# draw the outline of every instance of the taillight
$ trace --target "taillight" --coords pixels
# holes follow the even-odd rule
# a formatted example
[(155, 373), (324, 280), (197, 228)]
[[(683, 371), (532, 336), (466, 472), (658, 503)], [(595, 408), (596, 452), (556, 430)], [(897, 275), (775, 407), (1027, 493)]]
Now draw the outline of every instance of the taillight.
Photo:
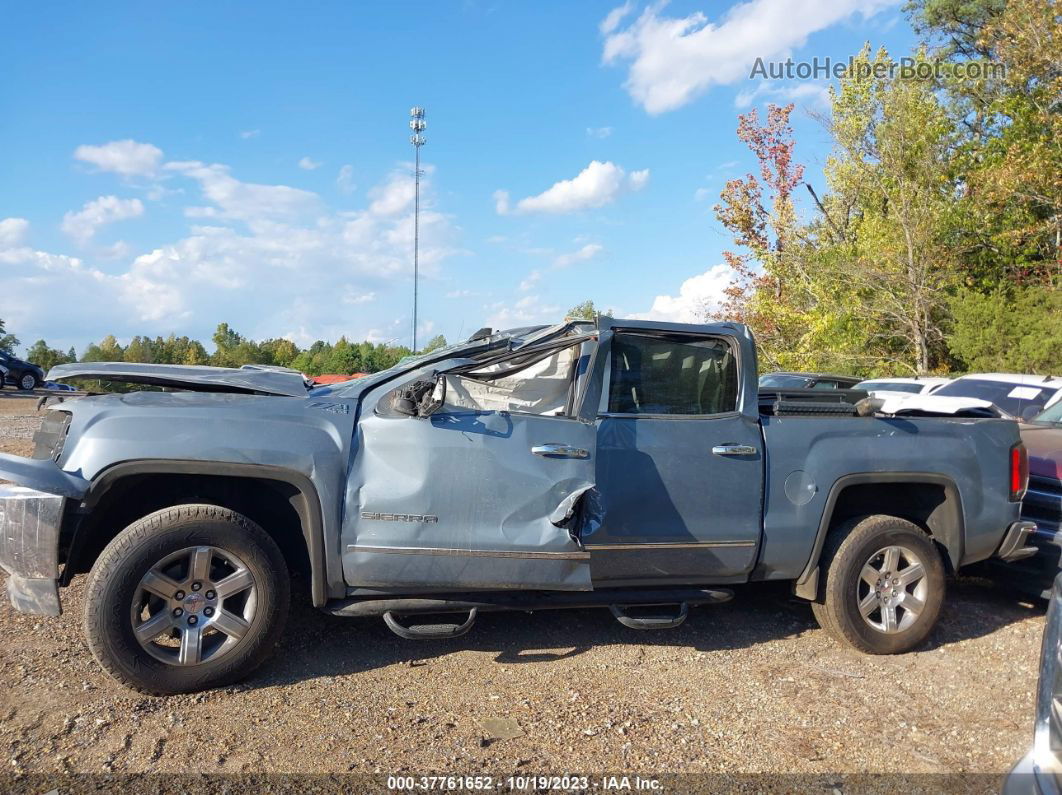
[(1021, 501), (1025, 494), (1027, 488), (1029, 474), (1027, 450), (1023, 444), (1019, 442), (1010, 449), (1010, 500), (1014, 502)]

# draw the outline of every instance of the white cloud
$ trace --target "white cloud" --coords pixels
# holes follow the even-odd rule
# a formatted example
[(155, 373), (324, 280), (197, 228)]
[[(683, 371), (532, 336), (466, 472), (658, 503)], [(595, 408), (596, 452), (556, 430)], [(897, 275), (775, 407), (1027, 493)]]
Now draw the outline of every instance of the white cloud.
[(512, 208), (507, 191), (496, 191), (493, 197), (497, 213), (503, 215), (513, 212), (517, 214), (542, 213), (568, 213), (599, 207), (612, 202), (624, 192), (641, 190), (648, 183), (649, 169), (627, 173), (623, 168), (611, 162), (602, 162), (594, 160), (574, 178), (557, 182), (543, 193), (521, 199)]
[(298, 162), (299, 169), (308, 170), (314, 170), (319, 168), (324, 164), (321, 162), (312, 160), (309, 156), (304, 156)]
[(29, 226), (28, 220), (24, 218), (14, 217), (10, 217), (0, 220), (0, 249), (6, 249), (13, 248), (21, 243), (24, 239)]
[(724, 300), (726, 288), (732, 283), (733, 271), (727, 264), (718, 264), (708, 269), (703, 273), (685, 280), (681, 285), (677, 295), (657, 295), (648, 312), (631, 314), (633, 318), (668, 322), (687, 323), (706, 323), (706, 317), (717, 310)]
[(554, 266), (558, 268), (564, 268), (581, 261), (586, 261), (592, 259), (604, 250), (603, 246), (599, 244), (587, 244), (574, 252), (559, 255), (554, 261)]
[(708, 199), (712, 194), (711, 189), (705, 187), (701, 187), (695, 190), (694, 196), (694, 200), (699, 202)]
[(90, 242), (99, 228), (114, 222), (142, 216), (145, 208), (139, 199), (121, 199), (116, 196), (107, 195), (85, 203), (80, 211), (67, 212), (64, 216), (61, 226), (62, 231), (82, 246)]
[[(412, 271), (413, 218), (401, 182), (411, 178), (402, 166), (372, 191), (373, 201), (363, 209), (344, 212), (330, 211), (316, 194), (280, 185), (244, 183), (226, 166), (191, 162), (166, 164), (165, 171), (173, 182), (189, 180), (195, 206), (185, 209), (205, 220), (194, 221), (178, 239), (160, 243), (131, 260), (124, 246), (97, 247), (92, 254), (98, 261), (119, 256), (102, 270), (70, 255), (34, 250), (24, 244), (28, 224), (21, 217), (0, 220), (0, 291), (5, 297), (5, 320), (23, 336), (80, 345), (110, 332), (118, 335), (186, 333), (205, 338), (216, 323), (224, 319), (249, 336), (265, 337), (288, 333), (317, 338), (361, 338), (372, 322), (352, 326), (352, 318), (369, 317), (394, 285), (403, 295)], [(456, 242), (459, 232), (451, 216), (436, 210), (431, 176), (422, 180), (420, 267), (424, 281), (436, 279), (442, 261), (460, 252)], [(113, 197), (102, 197), (66, 219), (67, 230), (89, 240), (99, 221), (108, 222), (137, 211)], [(64, 306), (60, 323), (46, 307)], [(409, 321), (399, 312), (392, 313), (405, 328)], [(100, 316), (100, 306), (114, 309)]]
[(601, 127), (590, 127), (586, 128), (586, 133), (588, 137), (599, 139), (604, 139), (610, 137), (613, 131), (612, 126), (605, 126)]
[(101, 145), (82, 145), (75, 148), (74, 158), (95, 166), (102, 171), (113, 172), (126, 177), (150, 175), (154, 174), (163, 156), (163, 151), (153, 145), (127, 139), (108, 143)]
[(484, 324), (495, 329), (514, 328), (539, 323), (556, 321), (561, 310), (559, 306), (543, 303), (538, 295), (528, 295), (514, 303), (508, 302), (497, 302), (488, 307), (489, 315)]
[(254, 130), (241, 131), (239, 134), (241, 138), (246, 140), (258, 137), (262, 132), (258, 129), (252, 129)]
[(734, 101), (735, 107), (741, 110), (750, 106), (758, 99), (765, 98), (784, 102), (808, 99), (807, 105), (816, 105), (827, 109), (830, 105), (830, 100), (828, 84), (820, 82), (808, 82), (780, 85), (763, 81), (755, 89), (742, 91), (737, 94)]
[(535, 287), (540, 280), (542, 275), (539, 270), (533, 270), (520, 282), (519, 287), (520, 290), (525, 292)]
[(341, 193), (348, 194), (353, 192), (355, 188), (354, 179), (354, 171), (352, 165), (346, 164), (339, 169), (337, 174), (336, 183), (338, 189)]
[(617, 28), (624, 18), (628, 16), (633, 9), (633, 4), (631, 0), (627, 0), (622, 6), (612, 9), (600, 24), (599, 29), (602, 35), (607, 35), (613, 32)]
[(717, 22), (711, 22), (703, 12), (696, 12), (684, 17), (662, 16), (663, 3), (654, 3), (626, 28), (620, 30), (619, 23), (626, 15), (611, 11), (600, 26), (605, 37), (602, 57), (605, 63), (630, 62), (625, 87), (634, 100), (652, 115), (682, 107), (715, 85), (731, 84), (747, 79), (757, 58), (767, 61), (786, 57), (796, 48), (804, 45), (809, 35), (832, 26), (858, 13), (866, 19), (900, 0), (747, 0), (729, 8)]
[(282, 185), (271, 185), (242, 182), (231, 176), (229, 167), (221, 164), (207, 165), (198, 161), (167, 162), (164, 167), (168, 171), (178, 173), (196, 180), (199, 184), (204, 197), (216, 206), (191, 208), (185, 213), (191, 217), (214, 217), (250, 221), (262, 219), (291, 219), (318, 211), (320, 207), (319, 197), (313, 192)]

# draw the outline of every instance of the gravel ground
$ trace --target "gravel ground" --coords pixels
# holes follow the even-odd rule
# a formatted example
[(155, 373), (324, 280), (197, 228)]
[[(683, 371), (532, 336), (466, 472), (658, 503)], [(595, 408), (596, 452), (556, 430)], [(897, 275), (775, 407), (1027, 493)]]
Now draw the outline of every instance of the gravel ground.
[[(530, 774), (607, 771), (849, 774), (864, 773), (1003, 773), (1028, 748), (1044, 611), (981, 579), (953, 580), (940, 624), (929, 642), (916, 653), (890, 657), (867, 657), (842, 648), (817, 627), (806, 605), (790, 599), (784, 586), (746, 587), (726, 605), (696, 608), (683, 628), (644, 634), (622, 628), (603, 610), (484, 615), (470, 635), (447, 642), (407, 642), (392, 635), (380, 621), (336, 618), (314, 611), (304, 594), (296, 598), (286, 635), (273, 659), (242, 686), (190, 696), (151, 699), (121, 688), (106, 677), (91, 658), (81, 635), (84, 577), (64, 592), (65, 613), (61, 619), (40, 619), (0, 607), (0, 756), (10, 773), (274, 772), (309, 773), (381, 772)], [(33, 412), (32, 401), (0, 400), (0, 449), (28, 453), (22, 423)]]

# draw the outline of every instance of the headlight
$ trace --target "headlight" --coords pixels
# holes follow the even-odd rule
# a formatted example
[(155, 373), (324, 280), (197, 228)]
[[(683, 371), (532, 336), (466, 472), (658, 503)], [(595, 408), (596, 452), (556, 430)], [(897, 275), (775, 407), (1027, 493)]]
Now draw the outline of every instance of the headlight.
[(1053, 778), (1056, 789), (1062, 789), (1062, 573), (1055, 580), (1048, 610), (1041, 652), (1040, 675), (1037, 696), (1033, 757), (1034, 768), (1038, 778)]

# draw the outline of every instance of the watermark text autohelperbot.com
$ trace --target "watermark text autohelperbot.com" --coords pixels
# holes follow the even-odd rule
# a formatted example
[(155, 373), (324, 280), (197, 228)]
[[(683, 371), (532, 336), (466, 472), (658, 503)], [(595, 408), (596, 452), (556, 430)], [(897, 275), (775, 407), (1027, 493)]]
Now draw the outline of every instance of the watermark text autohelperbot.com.
[(998, 79), (1006, 76), (1006, 66), (1000, 63), (971, 61), (960, 62), (927, 61), (904, 56), (896, 61), (882, 62), (858, 61), (854, 58), (835, 60), (829, 57), (821, 58), (817, 56), (810, 60), (798, 61), (788, 58), (783, 61), (766, 61), (760, 57), (755, 60), (748, 79), (777, 80), (840, 79), (851, 76), (862, 78), (891, 79), (895, 78), (928, 80), (949, 77), (953, 79)]

